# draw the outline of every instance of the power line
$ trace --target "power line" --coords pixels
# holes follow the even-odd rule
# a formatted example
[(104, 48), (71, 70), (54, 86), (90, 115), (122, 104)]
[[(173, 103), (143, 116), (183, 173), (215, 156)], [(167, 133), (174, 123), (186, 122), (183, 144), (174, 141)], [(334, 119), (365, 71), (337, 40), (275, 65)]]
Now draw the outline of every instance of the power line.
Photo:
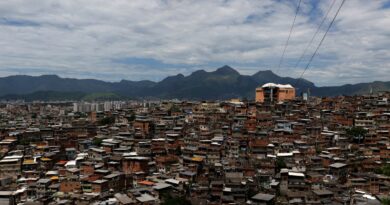
[(346, 0), (343, 0), (338, 9), (335, 15), (329, 25), (321, 40), (315, 50), (313, 54), (307, 64), (304, 70), (301, 74), (297, 81), (295, 88), (296, 87), (299, 85), (299, 84), (305, 72), (306, 72), (310, 65), (313, 59), (317, 53), (323, 42), (324, 41), (327, 34), (334, 22), (341, 9), (344, 4)]
[(308, 49), (311, 45), (319, 32), (322, 26), (326, 19), (327, 19), (328, 15), (332, 9), (336, 1), (337, 0), (333, 0), (333, 1), (330, 6), (321, 22), (320, 23), (316, 31), (312, 37), (310, 41), (305, 48), (302, 54), (298, 60), (293, 68), (294, 69), (298, 67), (298, 66), (301, 62), (306, 54), (306, 53)]
[(283, 61), (286, 50), (288, 46), (292, 31), (294, 27), (297, 15), (299, 11), (301, 3), (302, 0), (299, 0), (299, 1), (295, 14), (293, 21), (293, 23), (290, 29), (288, 37), (283, 50), (282, 55), (279, 62), (276, 73), (278, 73), (278, 72)]

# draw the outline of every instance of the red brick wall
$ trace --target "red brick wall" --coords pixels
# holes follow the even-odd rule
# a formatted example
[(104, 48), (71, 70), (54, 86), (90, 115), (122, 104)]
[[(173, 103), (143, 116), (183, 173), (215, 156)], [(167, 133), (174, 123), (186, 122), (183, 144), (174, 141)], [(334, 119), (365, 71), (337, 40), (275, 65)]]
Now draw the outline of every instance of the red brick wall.
[(68, 192), (80, 191), (81, 189), (81, 185), (79, 181), (70, 181), (64, 180), (66, 181), (62, 181), (60, 185), (60, 191), (63, 192), (67, 193)]

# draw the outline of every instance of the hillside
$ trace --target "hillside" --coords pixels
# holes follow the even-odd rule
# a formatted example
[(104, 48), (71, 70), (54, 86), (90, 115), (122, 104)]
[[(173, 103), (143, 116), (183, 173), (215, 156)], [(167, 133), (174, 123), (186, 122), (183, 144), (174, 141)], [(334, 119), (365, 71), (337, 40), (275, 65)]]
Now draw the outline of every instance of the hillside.
[[(87, 100), (106, 99), (125, 99), (129, 98), (136, 99), (153, 97), (167, 99), (177, 98), (182, 99), (216, 99), (241, 98), (253, 98), (257, 86), (270, 82), (285, 84), (290, 84), (295, 87), (298, 81), (294, 78), (278, 76), (270, 70), (260, 71), (252, 75), (242, 75), (234, 69), (228, 66), (224, 66), (214, 71), (210, 72), (202, 70), (198, 70), (187, 76), (180, 74), (168, 77), (159, 82), (145, 81), (133, 81), (123, 80), (119, 82), (108, 82), (92, 79), (80, 79), (64, 78), (54, 75), (31, 76), (19, 75), (0, 78), (0, 99), (53, 100), (73, 99), (78, 100), (83, 99)], [(297, 94), (310, 88), (311, 95), (322, 96), (352, 95), (368, 93), (371, 89), (374, 91), (381, 91), (390, 90), (390, 82), (381, 82), (363, 83), (352, 85), (318, 87), (312, 82), (302, 79), (297, 88)]]

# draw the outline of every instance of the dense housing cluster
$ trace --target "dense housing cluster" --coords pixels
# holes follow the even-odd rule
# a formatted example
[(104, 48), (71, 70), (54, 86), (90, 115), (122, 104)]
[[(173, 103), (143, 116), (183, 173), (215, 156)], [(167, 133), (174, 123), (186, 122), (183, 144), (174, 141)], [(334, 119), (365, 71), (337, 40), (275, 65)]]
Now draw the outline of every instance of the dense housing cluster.
[(0, 106), (0, 204), (200, 204), (381, 204), (390, 193), (390, 93), (380, 93), (375, 95), (296, 99), (284, 101), (253, 102), (236, 100), (222, 101), (171, 101), (81, 102), (36, 102), (32, 103), (18, 102), (3, 102)]

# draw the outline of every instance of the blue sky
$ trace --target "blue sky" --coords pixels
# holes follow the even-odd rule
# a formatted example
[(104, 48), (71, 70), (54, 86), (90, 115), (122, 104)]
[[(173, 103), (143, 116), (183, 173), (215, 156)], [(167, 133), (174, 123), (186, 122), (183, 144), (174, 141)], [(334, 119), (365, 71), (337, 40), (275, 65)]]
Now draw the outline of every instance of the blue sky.
[[(272, 70), (282, 76), (298, 77), (304, 68), (306, 59), (296, 69), (294, 66), (333, 0), (303, 0), (280, 71), (277, 67), (295, 12), (298, 0), (212, 0), (130, 0), (85, 0), (81, 1), (71, 0), (62, 1), (46, 0), (5, 0), (0, 2), (0, 76), (23, 74), (33, 75), (56, 74), (63, 77), (84, 78), (94, 78), (108, 81), (131, 80), (160, 80), (168, 76), (180, 73), (187, 75), (196, 70), (201, 69), (211, 71), (226, 64), (232, 66), (241, 73), (249, 75), (261, 70)], [(319, 85), (336, 85), (348, 83), (368, 82), (377, 80), (390, 81), (390, 1), (347, 0), (318, 54), (304, 77)], [(329, 22), (329, 17), (319, 35), (309, 49), (306, 60), (313, 51)], [(335, 0), (335, 4), (329, 16), (333, 16), (341, 0)]]

